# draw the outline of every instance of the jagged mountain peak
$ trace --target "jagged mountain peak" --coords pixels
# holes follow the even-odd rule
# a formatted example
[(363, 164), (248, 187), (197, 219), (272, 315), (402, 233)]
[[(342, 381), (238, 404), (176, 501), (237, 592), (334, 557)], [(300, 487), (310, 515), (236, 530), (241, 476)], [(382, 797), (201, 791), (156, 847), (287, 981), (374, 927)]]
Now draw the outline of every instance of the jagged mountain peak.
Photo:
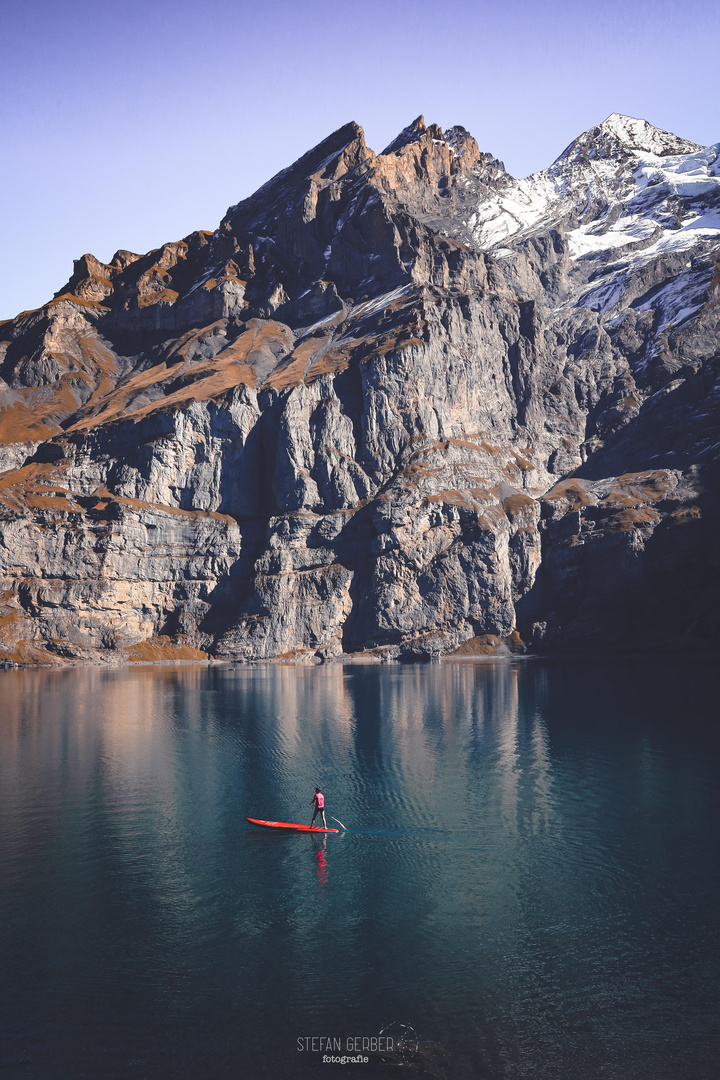
[[(443, 134), (443, 139), (450, 147), (456, 157), (460, 157), (476, 144), (476, 142), (471, 134), (462, 125), (456, 125), (446, 130)], [(499, 164), (505, 169), (501, 162)]]
[(423, 115), (419, 115), (412, 123), (405, 127), (387, 147), (382, 151), (382, 155), (387, 155), (396, 153), (409, 143), (415, 141), (426, 132), (426, 127)]
[(411, 124), (407, 125), (379, 156), (399, 155), (404, 149), (427, 139), (437, 144), (446, 144), (456, 159), (466, 156), (472, 156), (472, 164), (480, 157), (494, 161), (504, 172), (504, 165), (488, 154), (480, 154), (476, 140), (462, 125), (455, 125), (444, 131), (436, 123), (426, 127), (423, 115), (419, 115)]
[(199, 319), (201, 310), (248, 317), (252, 311), (262, 318), (276, 312), (293, 325), (306, 319), (307, 296), (318, 294), (334, 305), (327, 281), (344, 296), (364, 297), (412, 280), (415, 258), (401, 257), (396, 225), (389, 218), (404, 206), (410, 215), (400, 229), (411, 228), (410, 220), (421, 221), (432, 230), (463, 241), (462, 219), (504, 168), (493, 156), (480, 153), (473, 137), (460, 125), (444, 131), (419, 116), (393, 142), (389, 150), (378, 156), (366, 144), (362, 128), (354, 121), (342, 126), (248, 197), (230, 208), (215, 233), (200, 231), (141, 256), (120, 250), (107, 265), (89, 254), (76, 261), (71, 278), (55, 297), (77, 297), (82, 304), (95, 304), (137, 329), (173, 328), (185, 331)]
[(272, 205), (286, 189), (294, 187), (313, 176), (322, 174), (327, 178), (334, 178), (339, 172), (358, 164), (366, 158), (374, 159), (374, 154), (366, 146), (363, 128), (352, 120), (335, 131), (288, 167), (280, 171), (248, 198), (230, 207), (227, 212), (225, 220), (243, 218), (247, 211), (256, 215), (259, 207)]
[(555, 165), (570, 160), (626, 156), (635, 152), (649, 153), (659, 157), (665, 157), (692, 153), (702, 147), (672, 133), (656, 127), (646, 120), (618, 113), (612, 113), (599, 125), (584, 132), (571, 143), (556, 160)]

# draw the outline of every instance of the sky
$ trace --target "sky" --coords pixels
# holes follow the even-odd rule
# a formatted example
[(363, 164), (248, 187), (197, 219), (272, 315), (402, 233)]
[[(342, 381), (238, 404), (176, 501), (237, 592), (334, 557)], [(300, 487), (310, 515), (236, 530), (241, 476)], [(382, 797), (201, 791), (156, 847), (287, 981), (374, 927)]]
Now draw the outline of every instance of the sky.
[(418, 114), (445, 128), (461, 123), (517, 177), (547, 167), (575, 137), (616, 111), (638, 117), (704, 145), (720, 141), (720, 98), (717, 87), (720, 5), (714, 0), (400, 0), (114, 0), (111, 4), (92, 0), (0, 0), (0, 320), (45, 303), (71, 277), (73, 260), (88, 251), (107, 262), (119, 247), (142, 253), (200, 228), (215, 229), (229, 205), (236, 203), (341, 125), (355, 119), (364, 129), (368, 145), (378, 152)]

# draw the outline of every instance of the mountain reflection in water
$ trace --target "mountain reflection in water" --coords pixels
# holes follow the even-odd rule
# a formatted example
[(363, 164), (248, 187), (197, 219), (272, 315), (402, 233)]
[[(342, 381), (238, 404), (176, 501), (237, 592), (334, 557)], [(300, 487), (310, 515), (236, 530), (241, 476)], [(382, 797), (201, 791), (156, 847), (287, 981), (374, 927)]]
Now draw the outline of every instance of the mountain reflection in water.
[[(717, 672), (700, 665), (511, 661), (420, 666), (81, 669), (0, 673), (0, 953), (5, 971), (0, 999), (4, 1043), (0, 1058), (20, 1080), (70, 1078), (314, 1076), (319, 1056), (297, 1049), (297, 1040), (314, 1035), (373, 1036), (392, 1023), (409, 1024), (449, 1076), (653, 1079), (711, 1075), (718, 1047), (718, 769)], [(245, 816), (309, 823), (315, 785), (349, 831), (320, 837), (252, 829)]]

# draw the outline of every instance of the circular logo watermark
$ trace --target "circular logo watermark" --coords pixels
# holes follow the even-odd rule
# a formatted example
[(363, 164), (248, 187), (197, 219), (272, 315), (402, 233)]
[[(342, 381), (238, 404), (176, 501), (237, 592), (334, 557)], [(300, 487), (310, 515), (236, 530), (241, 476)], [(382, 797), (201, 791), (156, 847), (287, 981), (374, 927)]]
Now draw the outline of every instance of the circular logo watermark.
[(381, 1029), (380, 1035), (386, 1039), (393, 1048), (394, 1053), (404, 1062), (409, 1062), (417, 1055), (419, 1044), (419, 1037), (411, 1025), (395, 1021)]

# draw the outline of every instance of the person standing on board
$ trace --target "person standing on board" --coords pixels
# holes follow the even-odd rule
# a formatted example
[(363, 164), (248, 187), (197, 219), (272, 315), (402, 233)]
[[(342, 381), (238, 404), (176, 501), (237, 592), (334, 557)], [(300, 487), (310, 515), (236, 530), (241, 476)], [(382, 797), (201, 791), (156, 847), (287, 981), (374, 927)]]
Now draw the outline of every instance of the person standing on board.
[(316, 788), (315, 794), (311, 802), (315, 806), (310, 827), (314, 827), (315, 818), (319, 814), (321, 815), (324, 828), (327, 828), (324, 807), (324, 796), (319, 786)]

